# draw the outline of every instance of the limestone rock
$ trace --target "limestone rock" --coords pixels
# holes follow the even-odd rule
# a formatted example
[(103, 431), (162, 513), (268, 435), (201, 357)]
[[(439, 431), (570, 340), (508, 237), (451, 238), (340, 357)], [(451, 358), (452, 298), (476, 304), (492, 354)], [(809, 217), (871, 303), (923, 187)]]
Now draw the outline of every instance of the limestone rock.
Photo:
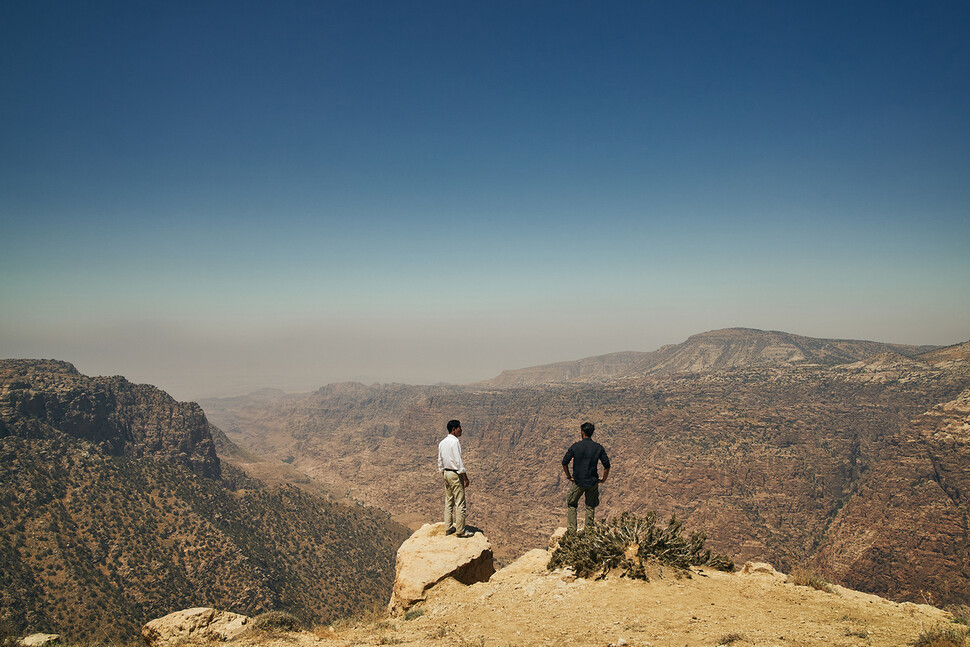
[(388, 609), (396, 612), (404, 610), (425, 599), (428, 590), (441, 581), (450, 577), (464, 584), (470, 584), (487, 581), (495, 571), (491, 544), (482, 532), (476, 532), (471, 538), (458, 538), (454, 535), (446, 535), (444, 523), (424, 525), (402, 544), (397, 553), (395, 580)]
[(247, 616), (206, 607), (201, 607), (175, 612), (149, 622), (142, 629), (142, 635), (148, 647), (164, 647), (186, 641), (197, 640), (218, 640), (222, 641), (232, 639), (247, 629), (251, 618)]
[(34, 633), (23, 638), (20, 642), (21, 647), (47, 647), (59, 643), (61, 639), (60, 635), (58, 634)]
[(564, 527), (558, 527), (550, 537), (548, 545), (548, 551), (551, 553), (555, 551), (559, 546), (563, 537), (564, 537), (568, 529)]
[(496, 572), (489, 581), (492, 582), (504, 582), (509, 580), (546, 572), (546, 567), (549, 562), (551, 554), (550, 552), (542, 549), (532, 549), (515, 561)]
[(756, 575), (767, 576), (783, 580), (787, 577), (775, 569), (771, 564), (764, 562), (754, 562), (750, 561), (745, 563), (740, 572), (741, 575)]

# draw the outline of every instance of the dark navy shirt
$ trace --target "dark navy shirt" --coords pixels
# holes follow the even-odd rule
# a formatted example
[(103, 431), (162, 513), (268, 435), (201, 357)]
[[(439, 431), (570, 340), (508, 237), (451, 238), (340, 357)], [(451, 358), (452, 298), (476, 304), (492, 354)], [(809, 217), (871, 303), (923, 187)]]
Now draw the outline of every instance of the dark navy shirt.
[(562, 464), (566, 467), (572, 459), (574, 461), (572, 475), (576, 484), (582, 487), (591, 487), (599, 482), (598, 467), (598, 462), (602, 462), (604, 468), (610, 469), (610, 462), (604, 447), (587, 437), (571, 445), (563, 457)]

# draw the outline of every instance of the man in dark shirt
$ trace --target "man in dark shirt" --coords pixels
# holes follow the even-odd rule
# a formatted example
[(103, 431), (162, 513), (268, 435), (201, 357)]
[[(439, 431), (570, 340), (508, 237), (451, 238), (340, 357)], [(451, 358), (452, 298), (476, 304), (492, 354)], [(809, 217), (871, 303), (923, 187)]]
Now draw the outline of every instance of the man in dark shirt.
[[(594, 522), (595, 507), (599, 504), (598, 484), (606, 481), (610, 472), (610, 461), (603, 446), (593, 441), (591, 437), (595, 428), (592, 423), (586, 422), (581, 425), (582, 440), (573, 444), (567, 451), (562, 460), (562, 465), (566, 478), (573, 483), (567, 498), (567, 532), (577, 533), (577, 509), (580, 496), (585, 494), (585, 523), (584, 530), (591, 528)], [(598, 465), (601, 461), (604, 467), (603, 478), (599, 478)], [(569, 464), (573, 460), (573, 475), (570, 474)]]

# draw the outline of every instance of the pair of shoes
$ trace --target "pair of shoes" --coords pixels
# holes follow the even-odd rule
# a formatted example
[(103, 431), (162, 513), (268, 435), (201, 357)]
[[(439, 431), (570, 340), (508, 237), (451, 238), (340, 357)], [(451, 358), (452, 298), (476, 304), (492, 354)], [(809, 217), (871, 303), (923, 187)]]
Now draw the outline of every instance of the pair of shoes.
[(456, 534), (457, 539), (458, 538), (469, 538), (474, 536), (474, 533), (471, 533), (467, 531), (463, 531), (460, 533)]
[(457, 530), (453, 527), (447, 529), (445, 534), (448, 535), (454, 534), (456, 531)]

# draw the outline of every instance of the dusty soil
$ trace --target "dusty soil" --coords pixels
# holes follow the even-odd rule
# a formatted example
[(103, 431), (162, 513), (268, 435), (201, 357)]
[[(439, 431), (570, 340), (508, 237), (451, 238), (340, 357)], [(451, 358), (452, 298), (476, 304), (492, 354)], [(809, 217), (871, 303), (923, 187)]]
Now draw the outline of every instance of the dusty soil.
[(566, 572), (547, 572), (548, 552), (536, 549), (495, 574), (489, 582), (465, 586), (450, 578), (431, 590), (426, 601), (415, 607), (405, 618), (376, 614), (371, 618), (297, 634), (241, 638), (236, 645), (267, 647), (350, 647), (356, 645), (445, 645), (503, 647), (511, 645), (605, 647), (612, 645), (671, 647), (730, 644), (734, 647), (810, 645), (841, 646), (902, 646), (911, 644), (924, 629), (952, 625), (949, 615), (931, 606), (894, 602), (835, 586), (832, 593), (787, 583), (784, 574), (731, 574), (696, 568), (689, 578), (679, 578), (670, 570), (647, 582), (610, 577), (599, 580), (578, 579)]

